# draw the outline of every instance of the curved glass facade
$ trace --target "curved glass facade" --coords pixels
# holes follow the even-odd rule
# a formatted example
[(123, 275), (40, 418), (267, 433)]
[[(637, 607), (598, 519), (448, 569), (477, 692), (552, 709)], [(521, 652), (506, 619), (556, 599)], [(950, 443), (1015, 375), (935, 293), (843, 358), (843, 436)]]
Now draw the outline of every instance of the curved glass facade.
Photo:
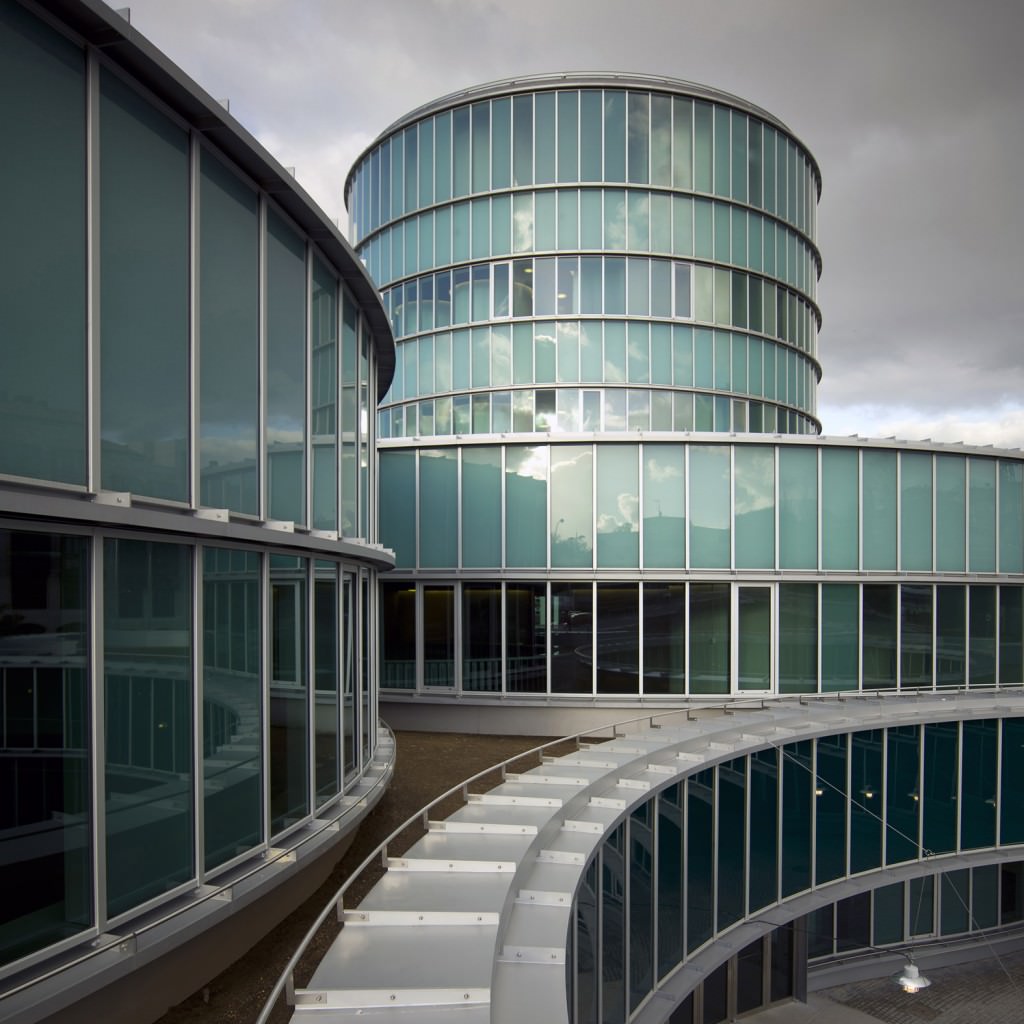
[(1023, 683), (1024, 460), (1012, 454), (937, 445), (794, 437), (818, 434), (816, 205), (821, 181), (812, 156), (776, 118), (736, 98), (678, 81), (596, 74), (530, 78), (480, 87), (420, 108), (387, 130), (357, 161), (346, 186), (355, 239), (381, 290), (397, 341), (396, 373), (379, 413), (380, 540), (395, 551), (397, 570), (381, 587), (382, 680), (394, 694), (628, 697), (658, 698), (744, 691), (782, 693)]
[[(1021, 862), (994, 851), (1024, 842), (1015, 780), (1021, 768), (1022, 718), (930, 722), (837, 733), (777, 745), (695, 769), (630, 808), (628, 815), (611, 828), (581, 874), (574, 901), (569, 948), (569, 1021), (640, 1020), (651, 993), (665, 986), (678, 999), (705, 977), (704, 1006), (716, 996), (706, 988), (715, 976), (702, 968), (680, 989), (679, 970), (752, 916), (829, 884), (859, 876), (863, 891), (815, 911), (802, 922), (811, 959), (866, 947), (904, 946), (1020, 922), (1024, 916), (1021, 898)], [(764, 992), (756, 975), (732, 980), (733, 997), (751, 1001), (747, 1009), (793, 995), (792, 982), (781, 991)], [(769, 942), (792, 942), (787, 929), (778, 930)], [(703, 1015), (709, 1022), (730, 1019), (724, 1012)], [(903, 877), (892, 875), (899, 867), (917, 866)], [(676, 1012), (690, 1021), (688, 1001)], [(743, 952), (760, 957), (759, 943)], [(963, 859), (988, 850), (995, 856)]]
[(816, 284), (821, 260), (814, 241), (819, 175), (811, 156), (776, 119), (735, 99), (673, 81), (637, 78), (621, 81), (594, 76), (588, 82), (528, 80), (476, 90), (476, 100), (439, 101), (428, 113), (407, 117), (362, 155), (347, 187), (353, 237), (381, 292), (399, 343), (398, 373), (380, 411), (381, 437), (637, 429), (817, 433)]
[(156, 942), (165, 916), (184, 913), (217, 924), (247, 902), (241, 891), (208, 902), (219, 886), (244, 879), (253, 893), (295, 870), (282, 851), (329, 849), (372, 805), (366, 776), (387, 782), (376, 715), (376, 578), (391, 562), (375, 543), (374, 407), (393, 365), (393, 338), (371, 282), (337, 231), (244, 131), (112, 12), (64, 4), (46, 21), (34, 6), (0, 6), (0, 137), (18, 159), (3, 161), (0, 180), (11, 202), (0, 257), (4, 296), (0, 334), (0, 714), (0, 976), (8, 977), (53, 955), (100, 954), (141, 928)]

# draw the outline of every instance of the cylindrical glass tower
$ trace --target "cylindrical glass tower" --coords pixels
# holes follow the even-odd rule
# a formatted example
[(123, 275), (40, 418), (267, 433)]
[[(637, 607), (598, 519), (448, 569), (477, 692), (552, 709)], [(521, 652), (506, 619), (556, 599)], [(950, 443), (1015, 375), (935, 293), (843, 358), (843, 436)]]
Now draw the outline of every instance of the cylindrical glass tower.
[(381, 411), (381, 437), (641, 431), (817, 433), (816, 285), (821, 263), (814, 239), (820, 176), (812, 157), (780, 121), (738, 98), (682, 82), (638, 76), (560, 75), (496, 83), (447, 97), (411, 113), (386, 131), (358, 160), (346, 188), (353, 239), (382, 292), (400, 347), (398, 371)]
[[(392, 711), (413, 694), (417, 713), (452, 696), (460, 707), (636, 704), (751, 691), (774, 694), (1019, 683), (1024, 675), (1019, 637), (1024, 635), (1024, 464), (1010, 453), (936, 445), (822, 438), (816, 412), (819, 255), (814, 240), (820, 177), (814, 159), (778, 120), (740, 99), (682, 82), (639, 76), (583, 74), (523, 79), (479, 87), (424, 106), (393, 125), (359, 158), (347, 185), (356, 245), (383, 294), (398, 342), (397, 371), (379, 412), (380, 539), (396, 551), (396, 569), (381, 586), (381, 683)], [(452, 727), (455, 706), (446, 706), (437, 727)]]

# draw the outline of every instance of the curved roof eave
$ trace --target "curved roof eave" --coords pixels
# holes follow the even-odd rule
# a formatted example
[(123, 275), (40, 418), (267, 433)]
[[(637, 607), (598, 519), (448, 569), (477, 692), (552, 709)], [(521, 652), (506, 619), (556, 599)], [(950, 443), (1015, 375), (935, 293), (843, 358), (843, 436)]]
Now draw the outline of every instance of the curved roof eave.
[(359, 304), (369, 323), (376, 355), (378, 396), (385, 395), (390, 385), (395, 365), (395, 341), (378, 292), (363, 264), (335, 224), (283, 166), (233, 116), (118, 13), (99, 0), (35, 0), (38, 7), (58, 19), (138, 81), (237, 165), (286, 212), (291, 219), (321, 248)]
[(379, 134), (355, 159), (346, 177), (344, 192), (346, 206), (354, 172), (366, 156), (387, 137), (428, 115), (468, 103), (518, 93), (564, 88), (597, 88), (601, 87), (634, 88), (671, 93), (725, 104), (753, 115), (783, 132), (803, 149), (811, 163), (817, 180), (819, 199), (821, 190), (821, 171), (809, 147), (778, 117), (743, 98), (719, 89), (677, 78), (631, 72), (577, 71), (529, 75), (485, 83), (452, 92), (420, 106), (400, 117)]

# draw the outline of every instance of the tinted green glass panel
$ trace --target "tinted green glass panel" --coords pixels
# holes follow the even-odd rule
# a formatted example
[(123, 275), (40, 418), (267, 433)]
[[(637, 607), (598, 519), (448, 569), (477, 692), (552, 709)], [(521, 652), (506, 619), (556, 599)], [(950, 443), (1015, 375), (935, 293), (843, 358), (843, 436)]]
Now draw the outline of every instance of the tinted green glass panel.
[(766, 690), (770, 688), (772, 676), (772, 616), (771, 612), (772, 598), (771, 589), (766, 586), (739, 586), (737, 590), (736, 601), (737, 623), (737, 681), (739, 690)]
[(880, 867), (882, 851), (882, 782), (883, 778), (882, 757), (883, 730), (871, 730), (853, 734), (851, 749), (850, 815), (850, 872), (857, 873)]
[(956, 585), (941, 585), (936, 588), (936, 685), (941, 686), (964, 686), (966, 681), (966, 587)]
[(998, 736), (998, 720), (965, 720), (962, 727), (962, 766), (960, 804), (960, 844), (962, 849), (972, 849), (994, 845), (996, 836), (996, 819)]
[(1024, 640), (1024, 629), (1022, 599), (1022, 588), (1015, 586), (1000, 586), (999, 591), (999, 682), (1004, 685), (1019, 684), (1024, 680), (1024, 660), (1022, 660), (1022, 640)]
[(701, 446), (690, 447), (690, 564), (696, 568), (728, 567), (730, 556), (730, 525), (729, 448), (725, 446)]
[(455, 656), (454, 625), (455, 611), (453, 586), (423, 586), (423, 684), (428, 687), (453, 687), (455, 682)]
[(596, 588), (596, 684), (598, 693), (639, 693), (639, 648), (638, 644), (639, 600), (639, 586), (633, 583), (599, 583)]
[(780, 583), (779, 588), (779, 688), (782, 693), (810, 693), (817, 691), (818, 629), (817, 585), (802, 583)]
[[(313, 267), (311, 322), (314, 462), (313, 467), (313, 527), (320, 529), (336, 530), (338, 521), (337, 397), (338, 393), (338, 281), (319, 259), (315, 259)], [(281, 381), (291, 384), (287, 394), (281, 395), (276, 403), (280, 409), (287, 400), (289, 412), (278, 411), (278, 443), (294, 447), (296, 432), (301, 440), (304, 433), (295, 417), (304, 413), (304, 403), (301, 399), (304, 382), (303, 361), (288, 350), (305, 331), (301, 315), (305, 308), (294, 301), (300, 270), (304, 281), (305, 265), (296, 260), (299, 251), (293, 249), (289, 263), (291, 300), (287, 325), (282, 308), (276, 332), (280, 335), (277, 359)], [(302, 499), (271, 478), (271, 499), (279, 504), (301, 513)], [(299, 488), (304, 492), (304, 475), (299, 469), (295, 474)], [(268, 364), (271, 333), (268, 309)], [(274, 385), (268, 381), (268, 392), (284, 385)], [(407, 352), (415, 355), (415, 345), (410, 345)], [(408, 375), (415, 382), (414, 371)], [(347, 391), (351, 401), (351, 385)], [(283, 366), (290, 359), (288, 370)], [(270, 421), (268, 408), (268, 433)]]
[[(0, 131), (7, 157), (0, 164), (0, 186), (7, 197), (0, 261), (5, 339), (16, 345), (17, 358), (5, 358), (0, 387), (0, 473), (81, 484), (86, 480), (86, 298), (85, 63), (83, 51), (16, 4), (5, 4), (0, 15), (0, 89), (5, 100), (0, 111)], [(13, 97), (31, 97), (31, 101), (16, 102)]]
[(626, 931), (625, 914), (626, 872), (624, 851), (626, 850), (625, 823), (618, 826), (602, 847), (601, 858), (602, 876), (601, 899), (601, 989), (602, 1023), (626, 1019)]
[(813, 779), (811, 763), (811, 745), (810, 740), (784, 745), (782, 763), (782, 845), (781, 894), (784, 898), (807, 888), (811, 885), (811, 867)]
[(970, 896), (970, 873), (967, 868), (955, 871), (939, 874), (940, 920), (940, 933), (944, 936), (966, 932), (970, 926), (969, 902)]
[(629, 1010), (634, 1010), (649, 993), (653, 985), (654, 955), (654, 841), (653, 802), (646, 802), (631, 813), (629, 823)]
[(657, 977), (661, 978), (679, 963), (683, 955), (683, 888), (684, 868), (682, 796), (685, 784), (677, 783), (661, 791), (657, 799), (657, 862), (658, 866), (656, 908), (658, 937), (657, 956)]
[(996, 629), (996, 587), (978, 585), (969, 587), (969, 681), (971, 686), (995, 684)]
[(902, 452), (900, 466), (901, 512), (901, 568), (906, 571), (926, 571), (931, 569), (932, 563), (932, 455), (919, 452)]
[(747, 758), (738, 758), (720, 765), (717, 770), (718, 821), (716, 885), (717, 889), (717, 902), (716, 931), (720, 931), (743, 916), (746, 885), (745, 873), (746, 821), (745, 803)]
[(379, 453), (380, 523), (380, 540), (385, 546), (394, 550), (398, 567), (411, 568), (416, 567), (416, 453), (411, 451), (383, 451)]
[(307, 653), (308, 563), (305, 559), (273, 554), (270, 558), (271, 653), (269, 790), (270, 794), (270, 834), (287, 829), (309, 813), (309, 686)]
[(589, 583), (553, 583), (551, 590), (551, 690), (558, 693), (593, 693), (593, 616), (594, 612), (592, 587)]
[(1024, 572), (1024, 467), (1019, 463), (1002, 460), (999, 464), (999, 571), (1004, 572)]
[(420, 565), (424, 567), (454, 567), (458, 564), (457, 535), (458, 528), (457, 485), (457, 451), (453, 449), (422, 450), (419, 461), (420, 479), (420, 535), (419, 539)]
[(628, 96), (628, 179), (629, 183), (646, 184), (649, 180), (649, 153), (650, 131), (649, 117), (650, 95), (630, 92)]
[(885, 846), (885, 863), (890, 864), (913, 859), (918, 855), (920, 836), (920, 799), (919, 780), (920, 758), (920, 729), (916, 726), (904, 726), (887, 729), (886, 827)]
[(817, 452), (813, 447), (782, 447), (779, 451), (779, 532), (780, 564), (781, 568), (806, 569), (817, 567), (817, 511), (818, 507)]
[[(0, 535), (0, 590), (4, 595), (4, 637), (0, 651), (0, 725), (4, 755), (0, 761), (0, 783), (5, 794), (0, 815), (0, 841), (5, 852), (0, 868), (0, 890), (5, 895), (0, 927), (0, 963), (8, 963), (87, 928), (94, 921), (92, 845), (81, 833), (93, 827), (90, 764), (93, 758), (90, 724), (89, 639), (85, 628), (90, 612), (87, 600), (89, 550), (87, 538), (1, 530)], [(122, 736), (130, 732), (127, 708), (121, 705)]]
[(600, 445), (597, 450), (597, 549), (598, 567), (636, 567), (639, 563), (639, 533), (638, 450), (635, 445)]
[(847, 825), (846, 821), (848, 737), (844, 735), (819, 740), (816, 745), (815, 814), (815, 883), (820, 884), (846, 875)]
[(873, 894), (873, 944), (882, 945), (900, 942), (904, 939), (904, 908), (905, 888), (904, 883), (900, 882), (876, 889)]
[(546, 525), (548, 458), (548, 447), (513, 447), (506, 448), (505, 488), (506, 560), (507, 566), (542, 566), (546, 564)]
[(966, 459), (960, 456), (938, 455), (936, 459), (936, 493), (935, 498), (936, 536), (935, 555), (937, 571), (964, 571), (966, 564)]
[[(260, 558), (258, 553), (205, 547), (203, 554), (203, 642), (204, 822), (205, 866), (208, 871), (260, 843), (263, 829), (262, 715), (253, 712), (261, 705), (261, 670)], [(224, 756), (240, 751), (248, 756)]]
[(452, 113), (452, 165), (453, 197), (468, 195), (471, 185), (470, 112), (468, 105), (455, 109)]
[(896, 569), (896, 456), (894, 452), (865, 450), (862, 454), (863, 470), (863, 569)]
[(108, 489), (184, 501), (188, 499), (189, 368), (188, 135), (104, 69), (100, 78), (100, 202), (101, 428), (102, 486)]
[(535, 182), (540, 185), (555, 182), (556, 158), (555, 120), (556, 116), (556, 97), (554, 93), (544, 92), (535, 95), (534, 100), (535, 134)]
[(968, 461), (969, 548), (968, 570), (972, 572), (990, 572), (995, 570), (995, 546), (996, 512), (995, 492), (996, 482), (996, 460), (969, 457)]
[(686, 589), (684, 583), (669, 583), (659, 584), (648, 582), (643, 589), (644, 669), (644, 692), (651, 694), (683, 693), (685, 689), (686, 629)]
[(643, 451), (644, 469), (644, 562), (646, 567), (681, 568), (685, 563), (684, 452), (682, 445), (646, 445)]
[[(194, 839), (192, 624), (192, 549), (182, 545), (106, 539), (103, 551), (105, 701), (103, 706), (106, 745), (104, 749), (107, 913), (114, 917), (189, 880), (195, 874)], [(159, 802), (162, 812), (154, 815), (151, 808)]]
[(479, 692), (500, 692), (502, 685), (502, 648), (501, 585), (488, 583), (467, 584), (462, 587), (462, 690)]
[(958, 795), (957, 789), (958, 769), (959, 733), (957, 722), (927, 723), (924, 727), (923, 843), (925, 848), (934, 853), (952, 852), (956, 849), (957, 839)]
[(600, 91), (585, 90), (580, 93), (580, 181), (600, 181), (602, 177), (602, 95)]
[(318, 560), (314, 564), (313, 667), (315, 712), (314, 717), (314, 779), (315, 807), (321, 807), (340, 792), (342, 767), (344, 763), (343, 736), (339, 729), (339, 714), (343, 712), (343, 696), (339, 699), (340, 665), (340, 612), (337, 562)]
[(778, 755), (775, 748), (754, 753), (750, 758), (750, 800), (749, 807), (750, 823), (749, 840), (748, 893), (750, 912), (776, 901), (778, 882), (777, 874), (778, 798)]
[(864, 690), (892, 688), (896, 685), (897, 651), (896, 647), (897, 627), (897, 589), (896, 585), (865, 584), (862, 591), (863, 603), (863, 637), (862, 660), (863, 686)]
[(727, 693), (731, 689), (730, 676), (730, 588), (728, 584), (714, 583), (694, 583), (690, 585), (689, 624), (690, 648), (690, 691), (696, 693)]
[(904, 687), (931, 687), (933, 679), (933, 649), (932, 636), (933, 598), (931, 586), (904, 584), (901, 588), (901, 671), (900, 684)]
[(858, 689), (859, 674), (860, 624), (859, 587), (855, 584), (821, 584), (821, 690), (827, 692)]
[(1005, 844), (1024, 842), (1024, 786), (1018, 785), (1018, 780), (1024, 778), (1024, 718), (1007, 718), (1002, 719), (1001, 766), (1001, 791), (999, 795), (1000, 819), (1000, 843)]
[(553, 446), (551, 453), (551, 561), (552, 567), (590, 567), (593, 560), (593, 519), (592, 515), (593, 471), (593, 450), (591, 446)]
[(730, 112), (728, 108), (716, 105), (714, 109), (714, 190), (716, 195), (728, 197), (730, 193)]
[(462, 463), (462, 521), (465, 525), (462, 534), (462, 565), (468, 567), (499, 567), (501, 562), (501, 452), (499, 448), (481, 447), (468, 447), (463, 450)]
[(547, 608), (546, 587), (545, 583), (509, 583), (506, 588), (506, 687), (511, 692), (544, 692), (547, 687)]
[(259, 401), (259, 333), (258, 269), (259, 240), (257, 194), (241, 182), (205, 147), (200, 154), (199, 297), (199, 421), (200, 498), (203, 505), (252, 514), (258, 513), (257, 474)]
[(775, 466), (774, 449), (767, 446), (736, 445), (734, 459), (734, 471), (735, 563), (738, 568), (773, 568), (775, 560)]
[(858, 459), (856, 450), (824, 447), (822, 453), (822, 569), (857, 569), (858, 560)]
[(999, 878), (1000, 870), (997, 864), (976, 867), (971, 870), (971, 911), (973, 919), (972, 927), (978, 929), (994, 928), (999, 922)]
[(714, 877), (714, 769), (708, 769), (697, 773), (687, 780), (687, 836), (686, 863), (687, 879), (686, 890), (687, 952), (692, 951), (711, 937), (714, 921), (713, 911)]
[(626, 182), (626, 96), (624, 92), (607, 90), (604, 93), (604, 180), (610, 182)]

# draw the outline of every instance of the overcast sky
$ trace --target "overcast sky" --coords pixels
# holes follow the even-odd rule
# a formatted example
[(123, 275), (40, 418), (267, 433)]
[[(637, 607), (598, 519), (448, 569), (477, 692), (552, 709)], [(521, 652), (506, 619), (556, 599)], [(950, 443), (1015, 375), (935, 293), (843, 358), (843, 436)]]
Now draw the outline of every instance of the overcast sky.
[(424, 102), (469, 85), (532, 73), (584, 70), (636, 71), (688, 79), (737, 94), (773, 112), (811, 148), (823, 172), (818, 234), (824, 265), (819, 295), (824, 321), (819, 341), (824, 372), (818, 410), (827, 435), (898, 436), (1024, 448), (1024, 2), (1018, 0), (414, 0), (122, 0), (131, 4), (131, 23), (215, 97), (231, 99), (231, 112), (287, 166), (327, 212), (347, 225), (342, 196), (344, 177), (357, 154), (392, 121)]

